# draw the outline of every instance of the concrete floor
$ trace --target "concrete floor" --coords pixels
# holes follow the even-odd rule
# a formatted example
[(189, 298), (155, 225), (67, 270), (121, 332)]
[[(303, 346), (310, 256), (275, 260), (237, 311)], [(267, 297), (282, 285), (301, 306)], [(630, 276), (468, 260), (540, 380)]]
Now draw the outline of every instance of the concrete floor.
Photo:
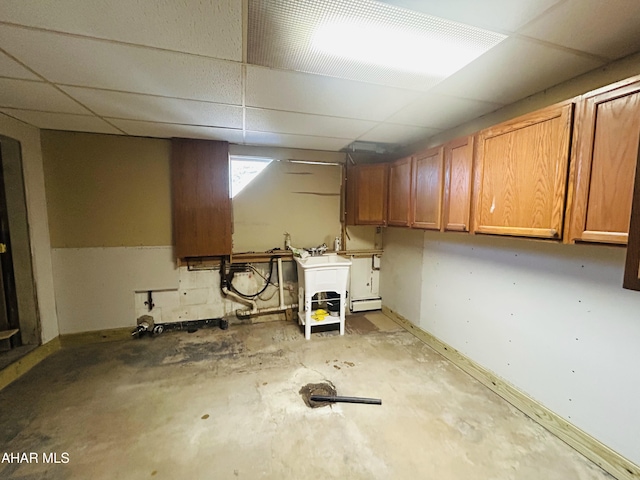
[[(296, 324), (283, 322), (232, 326), (228, 331), (208, 330), (169, 333), (154, 338), (71, 347), (57, 352), (0, 393), (0, 453), (36, 452), (39, 463), (0, 463), (0, 479), (227, 479), (231, 478), (316, 479), (470, 479), (597, 480), (611, 477), (380, 313), (348, 317), (345, 337), (334, 331), (315, 334), (306, 342)], [(343, 404), (315, 409), (307, 408), (298, 392), (304, 384), (331, 380), (340, 395), (383, 398), (382, 406)], [(68, 463), (42, 464), (42, 453), (56, 453), (59, 460), (68, 452)]]
[(15, 347), (11, 349), (0, 350), (0, 371), (21, 358), (27, 354), (31, 351), (36, 349), (38, 345), (20, 345), (22, 346)]

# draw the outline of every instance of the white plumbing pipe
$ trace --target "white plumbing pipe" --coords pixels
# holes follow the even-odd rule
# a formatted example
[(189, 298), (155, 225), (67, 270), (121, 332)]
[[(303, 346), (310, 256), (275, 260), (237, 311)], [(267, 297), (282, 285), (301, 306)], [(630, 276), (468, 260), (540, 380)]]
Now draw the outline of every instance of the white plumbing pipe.
[(236, 300), (240, 303), (244, 303), (250, 305), (251, 309), (247, 315), (256, 314), (258, 311), (257, 307), (257, 303), (253, 300), (247, 299), (236, 294), (235, 292), (229, 291), (227, 287), (222, 287), (222, 291), (225, 295), (232, 298)]
[(250, 304), (252, 308), (249, 310), (236, 310), (236, 315), (239, 317), (245, 317), (268, 313), (281, 312), (290, 309), (294, 309), (298, 308), (298, 304), (296, 303), (289, 305), (285, 305), (284, 298), (284, 285), (282, 267), (282, 258), (278, 257), (277, 261), (278, 275), (279, 299), (279, 306), (259, 308), (258, 309), (255, 301), (243, 298), (229, 291), (226, 288), (222, 290), (229, 295), (243, 302)]
[(247, 317), (252, 316), (269, 313), (277, 313), (282, 312), (288, 309), (297, 309), (299, 304), (292, 304), (290, 305), (286, 305), (283, 307), (277, 306), (271, 307), (259, 308), (255, 311), (249, 310), (236, 310), (236, 315), (239, 317)]
[(279, 308), (284, 310), (286, 308), (284, 304), (284, 292), (283, 281), (282, 262), (282, 258), (278, 257), (277, 261), (278, 275), (279, 297)]

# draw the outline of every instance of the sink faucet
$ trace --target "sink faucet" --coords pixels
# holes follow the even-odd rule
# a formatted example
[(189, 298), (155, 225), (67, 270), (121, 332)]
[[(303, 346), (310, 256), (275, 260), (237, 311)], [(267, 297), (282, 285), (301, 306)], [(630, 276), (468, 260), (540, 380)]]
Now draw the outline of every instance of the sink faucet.
[(307, 248), (306, 250), (313, 256), (318, 256), (322, 255), (327, 251), (327, 247), (326, 243), (324, 243), (317, 247)]

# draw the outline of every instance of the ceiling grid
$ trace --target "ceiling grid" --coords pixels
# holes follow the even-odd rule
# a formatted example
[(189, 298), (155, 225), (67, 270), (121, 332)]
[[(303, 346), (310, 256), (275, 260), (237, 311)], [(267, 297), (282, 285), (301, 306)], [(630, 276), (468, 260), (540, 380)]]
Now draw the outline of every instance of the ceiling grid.
[[(443, 2), (434, 0), (313, 0), (197, 0), (144, 2), (124, 0), (34, 2), (3, 0), (0, 18), (0, 112), (39, 128), (170, 138), (174, 136), (226, 140), (232, 143), (339, 151), (357, 141), (380, 142), (396, 148), (456, 126), (620, 58), (640, 51), (640, 3), (635, 0), (521, 0), (500, 0)], [(376, 58), (346, 59), (347, 49), (333, 57), (318, 45), (318, 31), (326, 27), (338, 38), (345, 24), (348, 31), (365, 33), (384, 24), (412, 35), (436, 17), (453, 22), (445, 30), (468, 24), (480, 39), (495, 32), (509, 36), (483, 55), (444, 79), (417, 70), (421, 54), (413, 54), (415, 61), (402, 61), (392, 69), (379, 66)]]

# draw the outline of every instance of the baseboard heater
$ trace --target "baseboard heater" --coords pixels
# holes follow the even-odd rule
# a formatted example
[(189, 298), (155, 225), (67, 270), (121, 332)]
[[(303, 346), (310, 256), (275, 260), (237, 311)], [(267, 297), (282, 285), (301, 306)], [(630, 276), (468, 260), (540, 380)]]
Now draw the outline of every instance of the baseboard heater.
[(365, 311), (378, 310), (382, 309), (382, 301), (381, 297), (372, 297), (374, 298), (359, 299), (355, 299), (351, 300), (351, 305), (350, 307), (352, 312), (358, 312)]

